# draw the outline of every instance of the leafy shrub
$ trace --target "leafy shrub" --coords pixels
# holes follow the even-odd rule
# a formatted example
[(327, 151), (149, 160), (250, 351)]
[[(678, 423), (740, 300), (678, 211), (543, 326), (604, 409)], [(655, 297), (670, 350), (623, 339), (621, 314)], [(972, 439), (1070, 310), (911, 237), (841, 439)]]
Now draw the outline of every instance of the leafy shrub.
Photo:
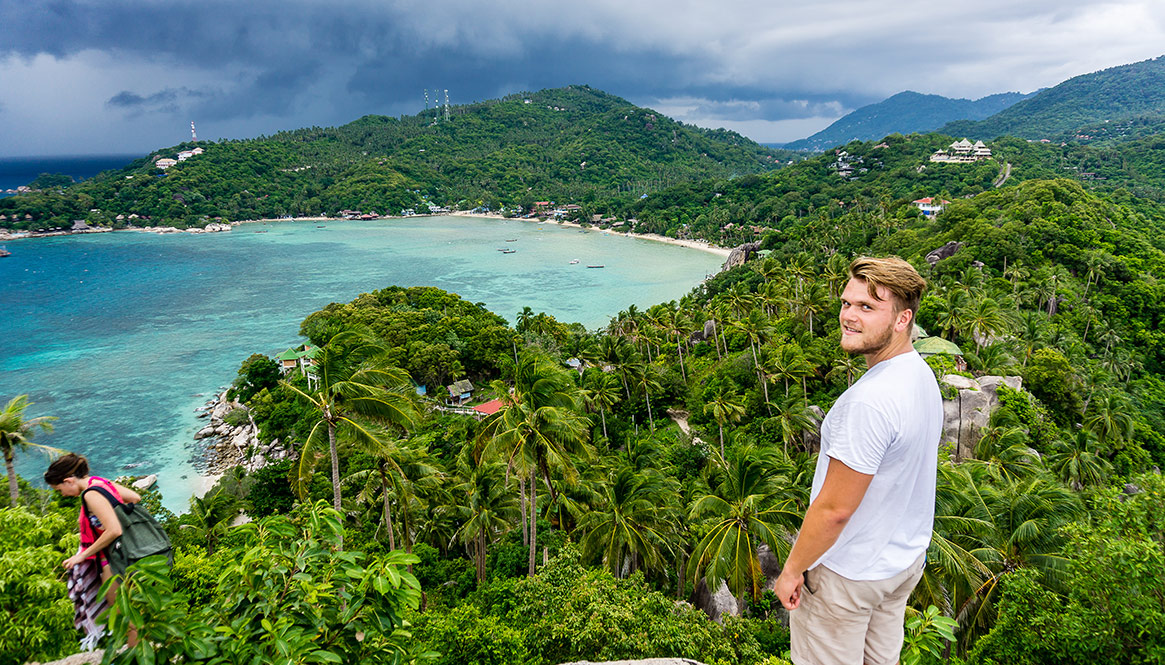
[(252, 483), (247, 494), (246, 499), (250, 506), (249, 513), (251, 517), (257, 519), (280, 513), (290, 512), (294, 505), (295, 497), (291, 488), (290, 475), (295, 462), (291, 458), (264, 467), (251, 474)]
[(428, 612), (418, 620), (417, 637), (432, 648), (440, 650), (441, 656), (435, 660), (435, 665), (505, 665), (530, 662), (530, 655), (525, 645), (522, 630), (503, 623), (498, 617), (483, 614), (475, 605), (464, 605), (452, 609), (445, 613)]
[(75, 523), (63, 512), (52, 513), (44, 518), (22, 509), (0, 508), (0, 542), (5, 543), (0, 555), (0, 665), (18, 665), (30, 660), (53, 660), (76, 649), (78, 636), (73, 627), (73, 606), (67, 595), (65, 584), (59, 579), (61, 562), (77, 548), (78, 539), (74, 532), (71, 537), (64, 534), (75, 530)]
[(419, 584), (403, 567), (417, 559), (396, 551), (374, 559), (361, 552), (339, 550), (342, 528), (339, 514), (322, 503), (301, 508), (293, 517), (275, 516), (234, 529), (247, 539), (244, 546), (222, 554), (215, 601), (198, 609), (191, 606), (190, 596), (177, 589), (162, 556), (145, 559), (119, 589), (108, 623), (113, 638), (105, 653), (107, 663), (124, 642), (131, 624), (137, 627), (140, 641), (122, 657), (141, 663), (168, 662), (288, 662), (395, 663), (412, 655), (404, 612), (417, 607), (420, 597)]

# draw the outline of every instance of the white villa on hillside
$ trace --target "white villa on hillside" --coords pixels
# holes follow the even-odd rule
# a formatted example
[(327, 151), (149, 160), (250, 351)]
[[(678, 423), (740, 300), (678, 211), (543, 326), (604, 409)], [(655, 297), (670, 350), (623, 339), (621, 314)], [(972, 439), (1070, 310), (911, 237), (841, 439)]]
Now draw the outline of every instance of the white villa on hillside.
[(984, 159), (990, 159), (992, 155), (991, 150), (980, 140), (972, 144), (965, 138), (951, 144), (948, 150), (938, 150), (930, 158), (930, 162), (967, 163), (972, 163)]

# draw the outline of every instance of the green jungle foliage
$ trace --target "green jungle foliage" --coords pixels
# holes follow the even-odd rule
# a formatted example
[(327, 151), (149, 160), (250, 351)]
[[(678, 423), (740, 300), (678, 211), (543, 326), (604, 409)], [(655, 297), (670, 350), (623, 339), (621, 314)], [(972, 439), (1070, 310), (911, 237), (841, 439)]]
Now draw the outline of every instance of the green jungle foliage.
[[(808, 504), (821, 415), (865, 370), (865, 362), (838, 349), (837, 300), (853, 256), (897, 254), (912, 262), (930, 282), (916, 319), (926, 331), (959, 345), (966, 370), (952, 356), (929, 360), (938, 375), (1022, 377), (1022, 389), (999, 388), (1000, 403), (973, 445), (941, 441), (935, 527), (924, 578), (912, 596), (904, 662), (932, 663), (946, 648), (962, 662), (1150, 662), (1161, 657), (1162, 480), (1157, 468), (1165, 464), (1165, 360), (1162, 228), (1152, 201), (1054, 176), (1060, 148), (1005, 139), (992, 145), (998, 161), (919, 167), (949, 136), (889, 136), (886, 149), (855, 142), (844, 151), (866, 170), (851, 181), (830, 170), (836, 152), (777, 172), (673, 188), (620, 202), (650, 230), (733, 238), (743, 222), (759, 225), (762, 254), (716, 276), (677, 301), (618, 312), (603, 330), (590, 331), (529, 309), (513, 313), (515, 324), (440, 289), (388, 287), (307, 316), (299, 332), (320, 349), (314, 374), (273, 375), (262, 357), (244, 360), (235, 389), (266, 442), (278, 437), (298, 458), (250, 474), (235, 469), (180, 516), (161, 515), (178, 550), (171, 575), (149, 566), (122, 588), (112, 622), (116, 645), (132, 622), (148, 636), (132, 657), (194, 660), (421, 661), (515, 663), (672, 655), (714, 662), (779, 663), (789, 645), (757, 548), (763, 542), (780, 562)], [(746, 616), (715, 625), (682, 604), (725, 583)], [(39, 549), (26, 577), (46, 577), (39, 593), (59, 595), (57, 564), (68, 550), (51, 539), (19, 546)], [(499, 411), (481, 419), (447, 402), (441, 384), (463, 376), (474, 382), (472, 405), (497, 398)], [(20, 621), (49, 654), (73, 639), (44, 628), (63, 621), (42, 606)], [(25, 510), (50, 524), (63, 509), (27, 488), (0, 523)], [(951, 201), (935, 219), (924, 218), (908, 202), (925, 194)], [(950, 241), (958, 250), (932, 265), (925, 256)], [(993, 187), (1006, 162), (1014, 165), (1005, 187)], [(259, 521), (231, 528), (241, 510)], [(422, 398), (411, 383), (429, 385)]]
[(203, 226), (210, 221), (335, 214), (348, 208), (379, 215), (399, 215), (404, 208), (427, 214), (429, 204), (475, 208), (522, 207), (544, 200), (590, 202), (624, 192), (637, 196), (678, 182), (775, 170), (795, 154), (768, 149), (728, 130), (707, 130), (684, 124), (586, 86), (572, 86), (449, 108), (449, 117), (435, 109), (409, 117), (367, 116), (341, 127), (299, 129), (256, 139), (196, 144), (206, 151), (163, 171), (154, 167), (154, 160), (197, 147), (186, 142), (62, 190), (50, 189), (0, 200), (0, 226), (19, 229), (69, 227), (73, 218), (117, 228), (133, 225)]
[(1075, 77), (1040, 92), (984, 120), (951, 122), (939, 130), (946, 133), (987, 140), (1004, 135), (1033, 139), (1051, 138), (1084, 126), (1108, 120), (1120, 121), (1134, 116), (1161, 113), (1165, 108), (1165, 56), (1107, 69)]
[(5, 546), (0, 552), (0, 665), (18, 665), (33, 660), (50, 660), (74, 652), (76, 645), (73, 628), (73, 604), (67, 597), (60, 562), (77, 550), (78, 542), (75, 514), (54, 509), (42, 515), (20, 508), (0, 508), (0, 540)]

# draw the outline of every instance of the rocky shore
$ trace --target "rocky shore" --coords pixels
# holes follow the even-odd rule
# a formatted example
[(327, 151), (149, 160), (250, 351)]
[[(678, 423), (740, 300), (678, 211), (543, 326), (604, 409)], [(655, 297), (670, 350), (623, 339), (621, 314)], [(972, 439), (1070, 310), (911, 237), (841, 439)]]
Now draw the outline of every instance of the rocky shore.
[(195, 434), (195, 440), (205, 442), (205, 474), (216, 478), (235, 466), (242, 466), (247, 473), (256, 471), (270, 463), (290, 458), (293, 453), (281, 445), (278, 439), (264, 445), (258, 438), (258, 430), (249, 413), (247, 407), (235, 400), (227, 400), (228, 390), (223, 391), (198, 409), (200, 418), (208, 418), (209, 422)]

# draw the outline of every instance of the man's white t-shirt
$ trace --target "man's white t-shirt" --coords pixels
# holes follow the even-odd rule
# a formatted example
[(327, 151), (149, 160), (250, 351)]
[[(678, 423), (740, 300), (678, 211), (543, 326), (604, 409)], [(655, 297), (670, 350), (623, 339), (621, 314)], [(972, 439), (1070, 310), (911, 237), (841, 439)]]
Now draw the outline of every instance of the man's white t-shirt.
[(833, 545), (817, 562), (847, 579), (869, 581), (887, 579), (907, 570), (929, 546), (933, 527), (938, 446), (943, 422), (942, 400), (934, 374), (918, 353), (913, 350), (880, 362), (870, 369), (839, 398), (822, 423), (821, 449), (812, 486), (811, 501), (817, 498), (823, 484), (830, 458), (836, 459), (855, 471), (874, 476), (861, 503)]

